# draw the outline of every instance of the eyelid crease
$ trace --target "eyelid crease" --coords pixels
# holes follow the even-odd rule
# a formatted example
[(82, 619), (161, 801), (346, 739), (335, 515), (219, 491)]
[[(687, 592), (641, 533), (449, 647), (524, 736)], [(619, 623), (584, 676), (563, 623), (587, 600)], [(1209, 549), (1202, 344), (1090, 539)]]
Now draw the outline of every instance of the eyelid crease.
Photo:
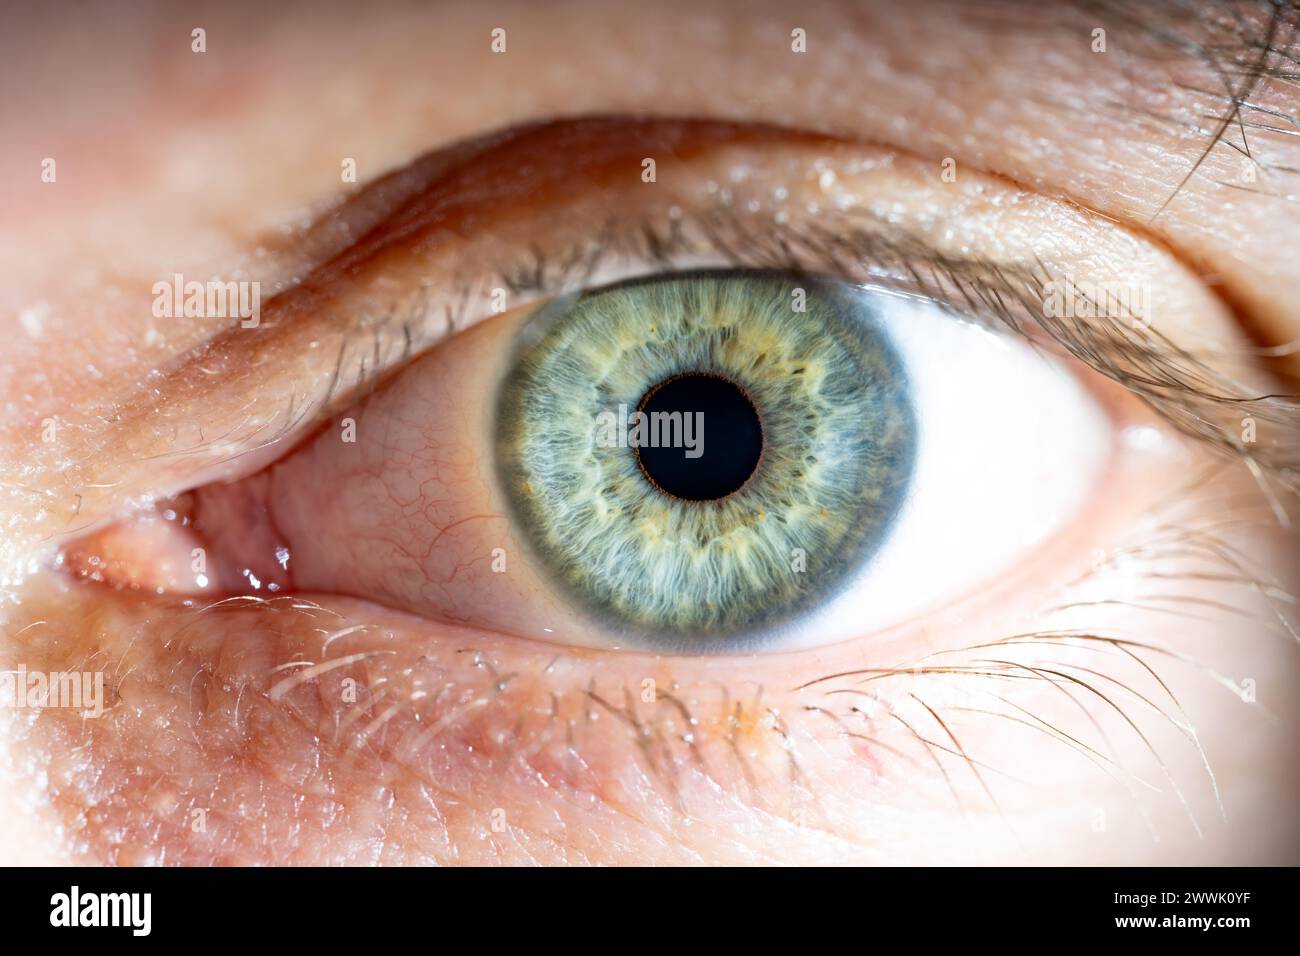
[[(531, 136), (568, 134), (570, 150), (553, 161), (548, 188), (564, 192), (559, 204), (581, 224), (558, 219), (553, 225), (574, 234), (564, 243), (516, 242), (485, 213), (464, 206), (485, 196), (461, 197), (451, 216), (422, 233), (411, 224), (431, 225), (425, 192), (391, 202), (406, 225), (403, 245), (385, 234), (386, 223), (374, 224), (360, 243), (268, 302), (259, 328), (231, 328), (178, 361), (121, 413), (102, 436), (101, 449), (137, 469), (147, 461), (154, 494), (171, 495), (209, 480), (249, 474), (424, 351), (486, 315), (495, 290), (522, 298), (512, 306), (579, 289), (606, 271), (636, 274), (711, 258), (732, 265), (829, 274), (863, 283), (887, 282), (934, 299), (969, 318), (984, 320), (1059, 347), (1142, 397), (1179, 430), (1246, 461), (1286, 522), (1272, 483), (1294, 491), (1300, 483), (1297, 404), (1288, 396), (1253, 394), (1152, 330), (1129, 329), (1125, 314), (1103, 321), (1051, 321), (1044, 308), (1044, 289), (1067, 280), (1057, 263), (1005, 261), (938, 250), (926, 237), (872, 213), (832, 206), (782, 218), (742, 207), (743, 189), (710, 181), (703, 211), (690, 211), (670, 188), (654, 215), (610, 215), (618, 177), (637, 176), (646, 141), (663, 145), (658, 171), (663, 180), (676, 175), (678, 163), (700, 151), (688, 134), (702, 132), (706, 145), (754, 145), (780, 133), (776, 145), (821, 143), (829, 150), (853, 145), (808, 134), (714, 123), (584, 120), (528, 129)], [(63, 535), (89, 502), (82, 531), (109, 509), (114, 485), (129, 485), (92, 454), (70, 472)], [(496, 184), (490, 197), (523, 198), (538, 170), (517, 169), (519, 137), (500, 134), (485, 149), (505, 151), (488, 163), (480, 151), (471, 166), (514, 180)], [(1250, 448), (1239, 439), (1234, 417), (1243, 414), (1277, 426), (1286, 439)], [(220, 394), (245, 395), (242, 418), (213, 435), (209, 408)], [(593, 137), (605, 146), (583, 167), (594, 177), (578, 198), (570, 198), (574, 152)], [(172, 450), (159, 454), (156, 437), (173, 430)], [(612, 130), (624, 134), (613, 143), (600, 138)], [(452, 177), (457, 190), (475, 184)]]
[[(1251, 453), (1229, 430), (1206, 424), (1200, 410), (1180, 410), (1177, 397), (1193, 398), (1208, 407), (1226, 403), (1293, 432), (1300, 423), (1296, 396), (1254, 391), (1217, 375), (1208, 364), (1153, 330), (1147, 341), (1123, 327), (1142, 318), (1126, 312), (1100, 318), (1098, 324), (1045, 322), (1043, 291), (1067, 280), (1042, 261), (1012, 263), (944, 255), (918, 235), (877, 218), (867, 230), (845, 215), (840, 222), (770, 223), (768, 236), (755, 235), (725, 200), (694, 219), (683, 217), (621, 225), (609, 217), (591, 237), (556, 255), (533, 246), (478, 277), (462, 274), (456, 277), (457, 296), (441, 310), (445, 336), (465, 326), (471, 300), (496, 282), (510, 293), (539, 299), (584, 288), (602, 263), (614, 259), (671, 270), (680, 256), (720, 255), (727, 265), (819, 273), (863, 281), (888, 277), (912, 281), (912, 290), (973, 318), (1026, 334), (1036, 326), (1073, 356), (1140, 395), (1184, 433), (1251, 461), (1261, 469), (1282, 474), (1293, 489), (1300, 488), (1293, 474), (1300, 462), (1300, 448), (1282, 448), (1274, 454)], [(552, 149), (575, 143), (591, 149), (590, 128), (623, 136), (636, 133), (650, 145), (681, 155), (715, 144), (775, 133), (808, 141), (831, 140), (811, 133), (764, 127), (701, 122), (649, 123), (596, 117), (518, 127), (426, 156), (377, 184), (411, 173), (409, 184), (457, 174), (456, 161), (481, 161), (480, 145), (492, 151), (532, 146), (538, 137)], [(416, 195), (397, 206), (390, 220), (374, 225), (361, 240), (323, 268), (324, 277), (343, 275), (426, 225), (431, 217)], [(392, 342), (384, 342), (385, 323), (368, 332), (372, 350), (353, 359), (352, 393), (363, 391), (386, 369)], [(396, 361), (403, 362), (441, 340), (427, 332), (435, 317), (428, 307), (399, 322), (403, 345)], [(346, 342), (320, 406), (331, 408), (341, 383), (346, 381)], [(594, 163), (582, 156), (576, 166), (598, 168), (607, 155), (601, 152)], [(572, 167), (573, 150), (561, 150)], [(1144, 238), (1165, 245), (1149, 232)]]
[[(373, 387), (375, 379), (394, 371), (389, 359), (394, 338), (400, 330), (401, 350), (394, 363), (405, 363), (466, 326), (473, 290), (498, 282), (510, 293), (528, 296), (531, 301), (582, 290), (602, 262), (618, 259), (674, 271), (683, 267), (682, 258), (721, 256), (726, 265), (812, 275), (825, 274), (866, 284), (903, 281), (902, 290), (929, 297), (968, 320), (980, 321), (989, 328), (1009, 330), (1044, 346), (1050, 340), (1107, 377), (1139, 393), (1186, 434), (1243, 454), (1250, 451), (1201, 417), (1204, 408), (1225, 403), (1287, 428), (1300, 425), (1292, 394), (1256, 391), (1220, 376), (1200, 357), (1149, 328), (1145, 339), (1125, 327), (1142, 319), (1128, 312), (1081, 321), (1056, 320), (1045, 314), (1045, 289), (1068, 281), (1044, 262), (1008, 263), (975, 257), (961, 258), (940, 253), (916, 235), (903, 230), (888, 236), (889, 224), (879, 221), (865, 230), (846, 215), (839, 225), (773, 225), (769, 236), (756, 236), (720, 207), (696, 219), (697, 236), (687, 234), (693, 223), (674, 218), (662, 230), (649, 220), (618, 232), (608, 222), (591, 245), (580, 246), (552, 259), (534, 248), (479, 281), (463, 277), (453, 304), (444, 305), (442, 336), (414, 332), (438, 321), (432, 308), (399, 322), (397, 331), (386, 325), (358, 332), (355, 343), (369, 338), (370, 350), (342, 349), (327, 388), (315, 401), (328, 409)], [(1263, 468), (1280, 472), (1297, 464), (1293, 448), (1280, 455), (1253, 456)], [(1166, 395), (1199, 399), (1203, 408), (1182, 414)]]

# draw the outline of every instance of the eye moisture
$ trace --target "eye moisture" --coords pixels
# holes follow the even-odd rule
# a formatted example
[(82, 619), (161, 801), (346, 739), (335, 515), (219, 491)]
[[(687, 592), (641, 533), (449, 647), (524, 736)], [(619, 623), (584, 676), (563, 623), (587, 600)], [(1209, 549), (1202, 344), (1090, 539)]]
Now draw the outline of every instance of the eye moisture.
[[(630, 282), (551, 302), (527, 323), (499, 395), (496, 425), (497, 465), (503, 489), (542, 565), (578, 606), (633, 643), (700, 653), (759, 644), (787, 621), (817, 608), (837, 591), (884, 540), (910, 484), (916, 443), (915, 415), (904, 370), (872, 310), (872, 294), (837, 281), (767, 272), (701, 272)], [(629, 417), (612, 410), (635, 408)]]

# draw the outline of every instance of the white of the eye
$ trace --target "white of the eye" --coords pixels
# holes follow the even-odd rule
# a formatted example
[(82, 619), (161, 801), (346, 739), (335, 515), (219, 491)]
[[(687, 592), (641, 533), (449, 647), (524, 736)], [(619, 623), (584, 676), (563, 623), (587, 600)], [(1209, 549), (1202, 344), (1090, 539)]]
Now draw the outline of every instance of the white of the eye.
[(955, 317), (921, 298), (882, 294), (883, 323), (909, 376), (918, 429), (914, 475), (907, 497), (884, 542), (842, 593), (810, 620), (791, 626), (785, 646), (822, 645), (868, 634), (961, 599), (1011, 567), (1076, 515), (1096, 486), (1110, 455), (1113, 438), (1109, 417), (1074, 374), (1022, 340)]

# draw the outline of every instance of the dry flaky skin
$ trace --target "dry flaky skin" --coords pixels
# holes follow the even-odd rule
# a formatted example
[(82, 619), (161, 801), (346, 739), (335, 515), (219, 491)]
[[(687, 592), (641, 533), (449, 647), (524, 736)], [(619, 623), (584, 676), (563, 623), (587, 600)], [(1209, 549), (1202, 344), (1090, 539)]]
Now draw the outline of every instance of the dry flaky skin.
[[(0, 843), (8, 860), (508, 862), (1297, 862), (1295, 723), (1294, 548), (1247, 468), (1180, 462), (1136, 449), (1078, 527), (981, 595), (896, 632), (799, 655), (703, 660), (619, 655), (446, 627), (328, 595), (193, 607), (28, 569), (61, 541), (147, 497), (257, 470), (285, 447), (241, 455), (299, 419), (326, 390), (342, 411), (362, 360), (399, 361), (415, 277), (431, 281), (417, 343), (435, 342), (457, 308), (455, 279), (467, 266), (502, 270), (509, 246), (573, 249), (615, 208), (626, 223), (661, 222), (674, 205), (695, 223), (731, 189), (746, 227), (844, 202), (949, 253), (998, 262), (1036, 256), (1082, 277), (1138, 276), (1157, 291), (1159, 331), (1246, 379), (1241, 337), (1196, 271), (1274, 343), (1296, 336), (1293, 250), (1300, 224), (1283, 200), (1295, 139), (1261, 132), (1259, 110), (1239, 123), (1264, 182), (1240, 189), (1241, 151), (1223, 147), (1183, 182), (1206, 137), (1202, 113), (1224, 109), (1214, 69), (1158, 51), (1128, 16), (1111, 21), (1104, 7), (1043, 22), (1013, 4), (987, 16), (934, 3), (901, 15), (884, 4), (815, 4), (790, 14), (698, 2), (680, 5), (457, 6), (357, 17), (351, 5), (315, 18), (307, 44), (293, 13), (199, 12), (214, 41), (204, 59), (188, 52), (190, 22), (159, 13), (69, 32), (36, 19), (0, 33), (66, 68), (42, 83), (4, 78), (4, 193), (0, 434), (6, 582), (0, 664), (107, 672), (113, 705), (96, 721), (65, 711), (0, 714)], [(186, 353), (222, 323), (152, 319), (150, 286), (172, 272), (246, 274), (283, 289), (410, 198), (411, 234), (356, 246), (342, 291), (316, 277), (269, 306), (256, 336), (234, 329), (198, 356)], [(357, 157), (364, 181), (455, 138), (553, 114), (646, 112), (817, 127), (882, 147), (742, 127), (613, 123), (552, 127), (464, 153), (420, 162), (298, 238), (304, 209), (336, 200), (340, 159)], [(1294, 442), (1294, 418), (1261, 416), (1260, 456)], [(1249, 95), (1263, 109), (1295, 113), (1294, 88), (1283, 81)], [(168, 79), (132, 96), (123, 87), (146, 60)], [(1116, 56), (1088, 50), (1095, 17), (1108, 25)], [(546, 290), (520, 266), (511, 305)], [(58, 185), (41, 184), (34, 171), (47, 153), (60, 158)], [(508, 27), (511, 53), (489, 54), (488, 29)], [(807, 29), (810, 53), (791, 61), (789, 29)], [(638, 179), (644, 155), (661, 159), (654, 188)], [(340, 358), (339, 343), (360, 326), (365, 346)], [(536, 594), (529, 570), (514, 565), (513, 587)], [(958, 183), (939, 179), (942, 157), (958, 158)], [(474, 390), (467, 371), (442, 400)], [(88, 33), (111, 41), (73, 52)], [(399, 334), (376, 352), (379, 327)], [(1178, 29), (1217, 27), (1201, 16)]]

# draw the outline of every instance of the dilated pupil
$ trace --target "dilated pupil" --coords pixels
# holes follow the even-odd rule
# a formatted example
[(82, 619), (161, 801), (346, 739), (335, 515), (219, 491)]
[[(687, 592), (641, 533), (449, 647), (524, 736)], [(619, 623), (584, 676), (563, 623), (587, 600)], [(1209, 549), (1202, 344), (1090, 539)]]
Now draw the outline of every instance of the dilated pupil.
[(664, 493), (688, 501), (708, 501), (725, 497), (740, 489), (756, 470), (763, 447), (763, 432), (758, 411), (743, 390), (729, 379), (709, 373), (689, 373), (669, 379), (651, 388), (642, 399), (637, 409), (644, 414), (644, 436), (659, 438), (659, 447), (644, 443), (633, 445), (643, 472)]

